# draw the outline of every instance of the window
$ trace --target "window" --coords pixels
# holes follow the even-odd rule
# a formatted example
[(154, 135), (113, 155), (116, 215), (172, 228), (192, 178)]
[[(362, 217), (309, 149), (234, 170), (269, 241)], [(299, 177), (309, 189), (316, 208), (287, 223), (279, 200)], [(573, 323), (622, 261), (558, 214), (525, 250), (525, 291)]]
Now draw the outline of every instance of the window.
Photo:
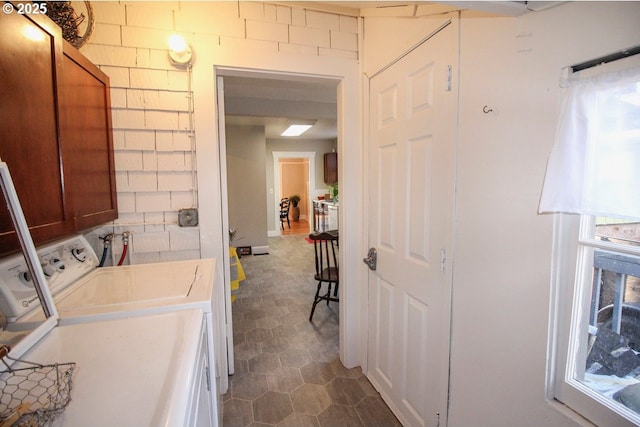
[[(580, 220), (574, 294), (566, 364), (562, 379), (567, 385), (584, 394), (636, 424), (640, 424), (640, 221), (624, 220), (583, 215)], [(608, 425), (597, 421), (599, 425)]]
[(553, 150), (550, 156), (540, 206), (540, 212), (572, 213), (578, 215), (558, 215), (556, 219), (556, 255), (552, 323), (554, 329), (551, 395), (598, 425), (640, 425), (640, 67), (628, 67), (629, 62), (639, 63), (637, 57), (615, 65), (618, 70), (613, 71), (603, 68), (571, 77)]

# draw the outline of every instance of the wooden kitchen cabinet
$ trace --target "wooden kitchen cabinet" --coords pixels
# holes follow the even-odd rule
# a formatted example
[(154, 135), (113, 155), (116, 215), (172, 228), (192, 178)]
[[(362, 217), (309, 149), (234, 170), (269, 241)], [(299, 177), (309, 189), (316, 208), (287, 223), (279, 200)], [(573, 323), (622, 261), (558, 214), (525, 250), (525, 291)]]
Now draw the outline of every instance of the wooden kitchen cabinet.
[[(71, 45), (65, 46), (60, 28), (44, 15), (0, 14), (0, 132), (0, 157), (9, 167), (33, 239), (36, 244), (56, 239), (106, 222), (117, 217), (108, 78), (84, 58)], [(3, 202), (0, 206), (0, 256), (16, 251), (20, 248), (6, 207)]]
[(337, 152), (333, 152), (329, 153), (324, 153), (324, 182), (327, 184), (334, 184), (338, 182), (338, 173)]
[(79, 231), (117, 219), (117, 206), (110, 101), (109, 78), (69, 43), (64, 42), (63, 72), (60, 81), (60, 133), (62, 141), (62, 158), (64, 167), (69, 179), (65, 186), (65, 190), (72, 202), (74, 229)]
[[(57, 119), (58, 114), (57, 99), (58, 88), (56, 78), (62, 71), (63, 49), (61, 31), (54, 23), (45, 17), (13, 14), (0, 14), (0, 96), (0, 157), (8, 166), (34, 240), (41, 241), (72, 232), (73, 224), (64, 195), (64, 184), (63, 168), (60, 160), (61, 144)], [(6, 206), (2, 204), (0, 211), (0, 253), (12, 252), (19, 247)]]

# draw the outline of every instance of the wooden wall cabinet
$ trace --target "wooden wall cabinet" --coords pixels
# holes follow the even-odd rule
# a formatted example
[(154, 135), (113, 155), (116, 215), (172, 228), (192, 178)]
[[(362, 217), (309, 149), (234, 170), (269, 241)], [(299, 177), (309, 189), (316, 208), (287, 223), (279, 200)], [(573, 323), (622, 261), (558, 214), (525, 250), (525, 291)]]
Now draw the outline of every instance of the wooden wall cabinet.
[(324, 153), (324, 180), (326, 184), (334, 184), (338, 182), (338, 173), (337, 152), (333, 152), (329, 153)]
[(109, 78), (86, 58), (74, 47), (65, 41), (64, 46), (63, 69), (59, 86), (61, 92), (59, 97), (60, 113), (60, 133), (62, 140), (62, 160), (68, 180), (65, 185), (65, 191), (72, 200), (74, 229), (79, 231), (117, 219), (117, 201), (111, 115)]
[[(59, 27), (45, 16), (13, 14), (0, 14), (0, 133), (0, 157), (8, 166), (35, 244), (57, 239), (115, 219), (117, 214), (108, 78), (70, 45), (65, 45)], [(19, 246), (6, 206), (0, 203), (0, 256), (17, 251)]]

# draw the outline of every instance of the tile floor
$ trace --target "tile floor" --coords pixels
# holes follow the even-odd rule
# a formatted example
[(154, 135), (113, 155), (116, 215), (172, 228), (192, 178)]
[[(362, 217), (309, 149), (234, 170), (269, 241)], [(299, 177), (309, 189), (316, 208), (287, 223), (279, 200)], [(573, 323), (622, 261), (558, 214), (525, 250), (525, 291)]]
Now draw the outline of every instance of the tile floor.
[(339, 360), (338, 304), (318, 304), (312, 323), (308, 319), (316, 286), (313, 280), (313, 246), (304, 240), (305, 234), (269, 238), (270, 255), (244, 256), (241, 260), (247, 279), (242, 283), (233, 308), (235, 363), (235, 374), (231, 376), (229, 392), (224, 396), (223, 427), (248, 426), (256, 427), (357, 426), (401, 426), (359, 368), (346, 369)]

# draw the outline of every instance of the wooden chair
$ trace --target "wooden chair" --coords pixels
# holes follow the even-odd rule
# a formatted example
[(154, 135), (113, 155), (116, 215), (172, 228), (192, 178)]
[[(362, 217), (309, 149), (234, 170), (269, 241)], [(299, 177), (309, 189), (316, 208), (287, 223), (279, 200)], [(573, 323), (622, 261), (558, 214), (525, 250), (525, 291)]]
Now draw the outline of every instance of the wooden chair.
[[(315, 253), (315, 272), (314, 279), (318, 282), (313, 304), (309, 319), (311, 322), (317, 305), (320, 301), (326, 301), (328, 306), (330, 301), (339, 302), (338, 293), (339, 282), (338, 249), (338, 230), (314, 233), (308, 236), (313, 241)], [(327, 290), (325, 292), (321, 289), (326, 282)], [(332, 293), (332, 285), (333, 287), (333, 296)]]
[(289, 198), (283, 198), (280, 202), (280, 217), (281, 227), (283, 231), (284, 229), (284, 222), (286, 221), (287, 224), (290, 229), (290, 225), (289, 216), (290, 202)]

